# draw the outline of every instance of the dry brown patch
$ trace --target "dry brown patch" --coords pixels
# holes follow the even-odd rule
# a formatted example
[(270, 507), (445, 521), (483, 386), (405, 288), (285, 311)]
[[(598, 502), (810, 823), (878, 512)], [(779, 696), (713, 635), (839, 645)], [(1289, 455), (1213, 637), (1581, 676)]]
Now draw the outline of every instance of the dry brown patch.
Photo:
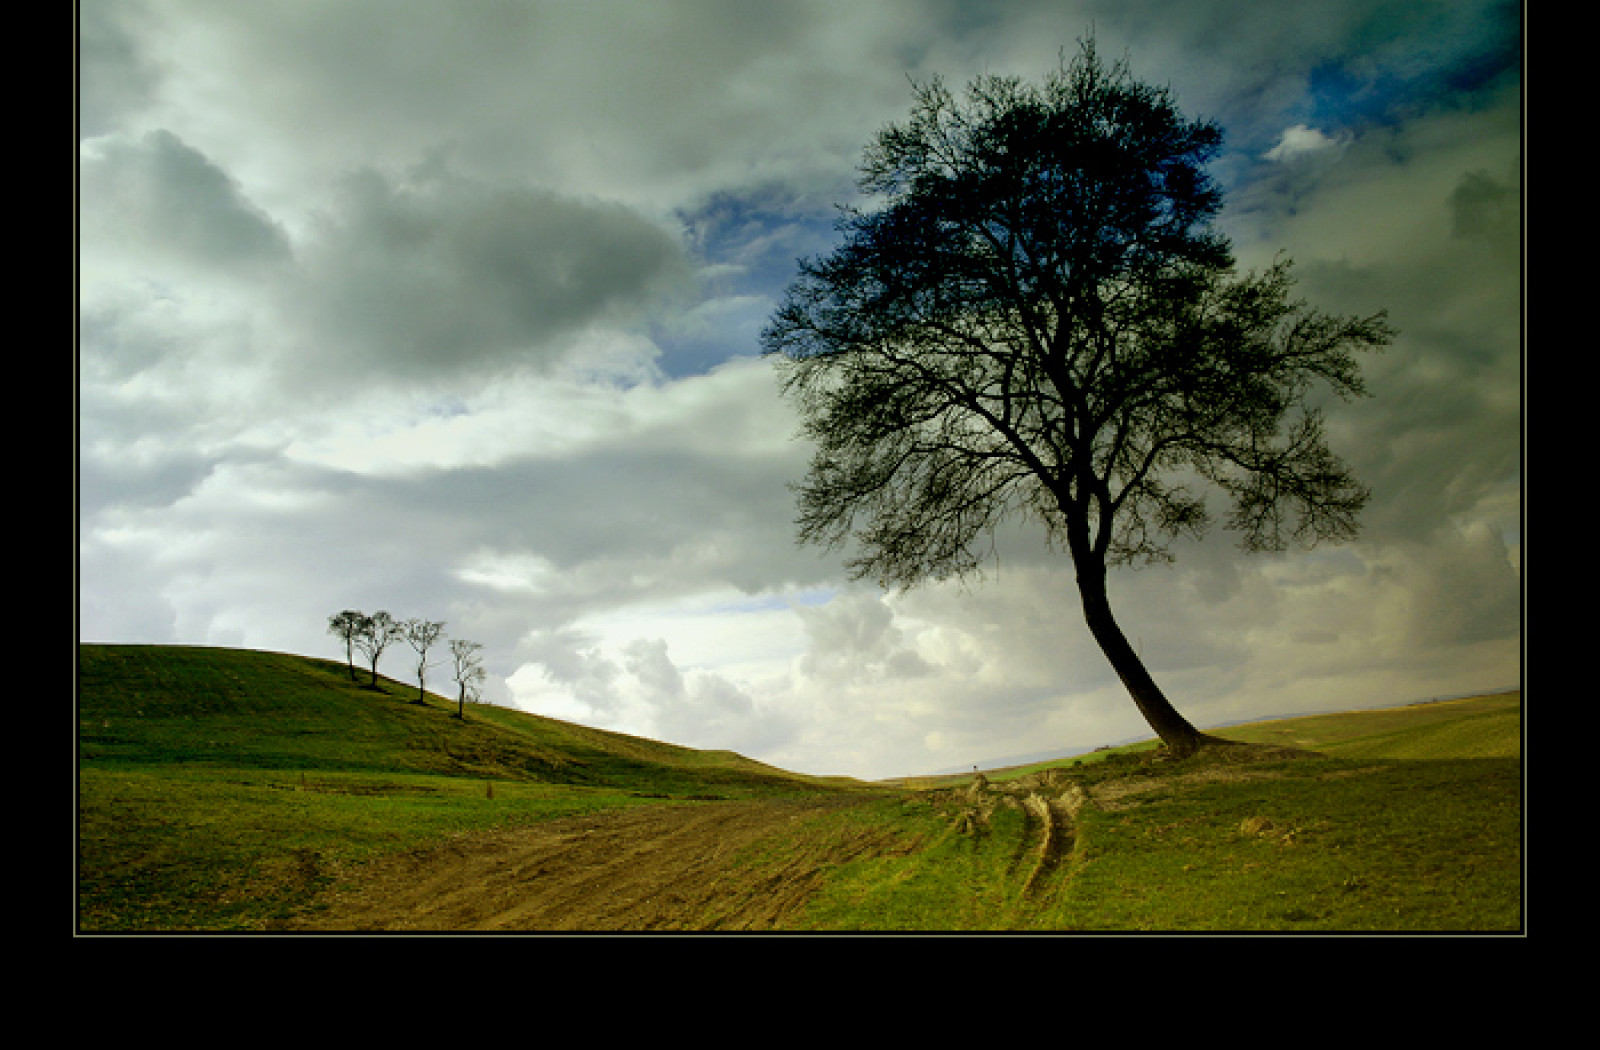
[[(757, 930), (777, 928), (817, 890), (825, 867), (869, 853), (895, 852), (905, 848), (881, 834), (841, 826), (807, 836), (798, 850), (791, 835), (806, 820), (862, 801), (846, 795), (801, 799), (650, 805), (545, 823), (494, 834), (461, 835), (431, 849), (413, 851), (367, 867), (316, 901), (316, 907), (283, 927), (290, 930), (534, 931)], [(770, 862), (749, 859), (774, 842)]]

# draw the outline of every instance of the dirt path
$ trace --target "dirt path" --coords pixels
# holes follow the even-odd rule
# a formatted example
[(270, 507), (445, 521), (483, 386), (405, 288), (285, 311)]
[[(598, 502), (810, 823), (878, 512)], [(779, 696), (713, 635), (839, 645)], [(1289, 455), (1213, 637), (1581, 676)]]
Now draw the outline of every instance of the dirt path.
[[(841, 793), (798, 798), (651, 804), (544, 823), (495, 834), (469, 834), (363, 867), (311, 902), (301, 916), (276, 928), (297, 931), (561, 931), (770, 930), (787, 927), (820, 885), (825, 868), (866, 855), (902, 855), (916, 848), (873, 821), (826, 820), (829, 815), (880, 796)], [(1128, 796), (1180, 781), (1274, 775), (1251, 768), (1254, 760), (1286, 757), (1299, 752), (1239, 744), (1212, 754), (1207, 764), (1165, 777), (1150, 775), (1106, 778), (1084, 792), (1058, 769), (989, 787), (984, 777), (974, 786), (928, 791), (928, 802), (946, 801), (978, 825), (1001, 802), (1022, 806), (1030, 829), (1017, 848), (1032, 852), (1026, 890), (1041, 886), (1073, 847), (1075, 818), (1081, 805), (1120, 809)]]
[[(546, 823), (495, 835), (462, 836), (437, 847), (400, 856), (365, 869), (357, 879), (318, 898), (317, 907), (284, 928), (293, 930), (534, 931), (773, 929), (802, 905), (820, 882), (820, 867), (871, 852), (894, 852), (900, 847), (882, 836), (808, 819), (862, 802), (848, 795), (817, 798), (650, 805)], [(784, 847), (763, 857), (763, 842)]]

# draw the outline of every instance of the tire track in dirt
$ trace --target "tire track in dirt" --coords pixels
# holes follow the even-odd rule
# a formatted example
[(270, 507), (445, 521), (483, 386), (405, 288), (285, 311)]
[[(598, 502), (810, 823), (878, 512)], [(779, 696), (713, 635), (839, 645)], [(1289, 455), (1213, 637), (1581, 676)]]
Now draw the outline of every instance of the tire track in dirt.
[(375, 863), (318, 898), (313, 907), (283, 927), (299, 931), (534, 931), (771, 930), (801, 908), (820, 883), (822, 867), (869, 853), (897, 852), (904, 848), (884, 833), (808, 821), (865, 801), (861, 796), (831, 795), (804, 798), (648, 805), (532, 825), (491, 835), (472, 834)]
[(1051, 875), (1071, 856), (1076, 844), (1076, 815), (1090, 802), (1084, 789), (1063, 779), (1062, 775), (1053, 771), (1024, 777), (1008, 783), (991, 784), (981, 772), (961, 791), (933, 793), (930, 798), (941, 798), (958, 809), (951, 828), (958, 834), (989, 835), (992, 814), (998, 806), (1007, 806), (1021, 811), (1023, 828), (1012, 844), (1007, 876), (1021, 879), (1023, 896), (1031, 898), (1040, 893)]

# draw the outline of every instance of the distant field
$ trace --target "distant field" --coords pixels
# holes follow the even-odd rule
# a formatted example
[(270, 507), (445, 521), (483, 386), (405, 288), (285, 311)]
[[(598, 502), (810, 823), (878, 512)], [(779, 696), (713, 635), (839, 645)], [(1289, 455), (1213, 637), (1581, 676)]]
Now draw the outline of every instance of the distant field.
[(1508, 692), (1474, 697), (1247, 724), (1216, 730), (1215, 735), (1238, 741), (1293, 746), (1348, 758), (1371, 757), (1406, 759), (1518, 758), (1521, 753), (1521, 693)]
[[(1472, 697), (1262, 721), (1206, 730), (1210, 735), (1237, 742), (1296, 747), (1344, 757), (1427, 758), (1519, 758), (1521, 753), (1521, 694), (1513, 691)], [(1135, 754), (1155, 750), (1158, 741), (1150, 739), (1056, 759), (984, 771), (987, 780), (1006, 781), (1048, 769), (1087, 766), (1114, 755)], [(946, 774), (895, 778), (884, 782), (914, 789), (957, 786), (972, 782), (973, 773)]]

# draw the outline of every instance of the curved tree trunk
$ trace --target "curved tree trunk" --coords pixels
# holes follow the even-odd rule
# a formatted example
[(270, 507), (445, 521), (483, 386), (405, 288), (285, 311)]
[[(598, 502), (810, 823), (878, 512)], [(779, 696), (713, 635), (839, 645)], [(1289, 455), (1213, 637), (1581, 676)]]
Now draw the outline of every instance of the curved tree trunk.
[(1149, 725), (1175, 757), (1185, 757), (1196, 750), (1204, 738), (1170, 703), (1127, 640), (1112, 614), (1106, 587), (1104, 570), (1091, 568), (1087, 572), (1080, 568), (1077, 578), (1086, 621), (1089, 629)]

